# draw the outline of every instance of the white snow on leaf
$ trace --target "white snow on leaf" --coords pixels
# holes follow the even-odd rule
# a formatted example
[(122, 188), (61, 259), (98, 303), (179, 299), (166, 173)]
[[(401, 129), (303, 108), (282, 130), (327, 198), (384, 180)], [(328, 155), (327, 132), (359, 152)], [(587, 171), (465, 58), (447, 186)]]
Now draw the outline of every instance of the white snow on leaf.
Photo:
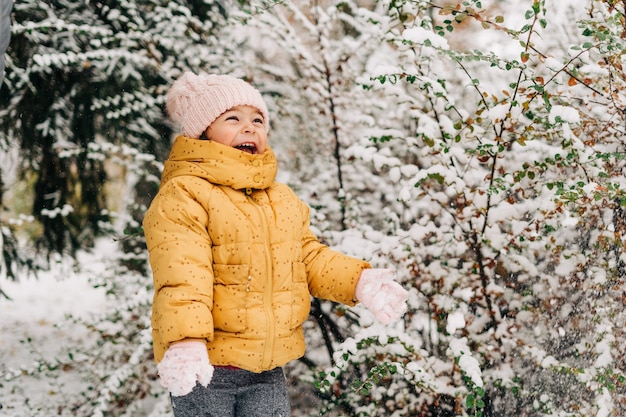
[(554, 105), (551, 109), (549, 115), (549, 119), (550, 123), (556, 123), (558, 118), (563, 122), (575, 124), (580, 122), (580, 116), (578, 112), (575, 108), (567, 106), (558, 105)]
[(406, 202), (411, 200), (411, 189), (408, 187), (403, 187), (400, 192), (398, 196), (398, 200), (404, 202)]
[(394, 167), (390, 169), (389, 173), (389, 177), (392, 182), (397, 183), (401, 178), (401, 169), (398, 167)]
[(449, 334), (455, 334), (456, 330), (464, 328), (466, 324), (463, 312), (457, 311), (448, 315), (447, 319), (447, 323), (446, 330)]
[(594, 271), (593, 276), (593, 282), (600, 285), (604, 284), (608, 281), (607, 280), (606, 270), (602, 269), (598, 269)]
[(415, 165), (402, 165), (400, 168), (402, 175), (409, 177), (416, 175), (419, 171), (419, 168)]
[(395, 66), (381, 64), (376, 66), (370, 75), (373, 77), (377, 77), (384, 76), (391, 74), (397, 74), (402, 73), (402, 71), (399, 67)]
[[(453, 294), (453, 296), (454, 296), (463, 300), (467, 302), (469, 302), (474, 295), (474, 289), (470, 287), (465, 287), (467, 288), (460, 288), (455, 290)], [(462, 325), (465, 326), (465, 324)]]
[(406, 29), (402, 34), (403, 38), (404, 39), (411, 42), (415, 44), (426, 44), (428, 43), (432, 46), (436, 48), (447, 50), (450, 48), (446, 39), (430, 31), (418, 26)]
[(559, 61), (552, 57), (549, 57), (545, 59), (544, 66), (550, 70), (553, 71), (558, 71), (562, 69), (564, 65)]
[(601, 368), (610, 367), (613, 362), (613, 357), (611, 351), (611, 345), (615, 342), (615, 338), (613, 334), (612, 325), (606, 321), (602, 324), (595, 330), (602, 335), (601, 339), (595, 346), (595, 350), (598, 354), (594, 364), (597, 368)]
[(458, 359), (458, 364), (461, 369), (471, 380), (476, 386), (483, 387), (483, 382), (480, 367), (478, 360), (471, 355), (471, 351), (467, 344), (467, 338), (463, 338), (459, 339), (452, 339), (450, 342), (450, 349), (454, 357)]
[(505, 119), (506, 118), (510, 108), (510, 104), (506, 103), (502, 103), (491, 108), (488, 112), (489, 117), (492, 122), (496, 123)]
[(611, 411), (614, 410), (614, 407), (611, 395), (609, 391), (606, 387), (602, 387), (601, 394), (598, 395), (596, 399), (596, 403), (598, 407), (598, 411), (595, 417), (607, 417), (611, 415)]

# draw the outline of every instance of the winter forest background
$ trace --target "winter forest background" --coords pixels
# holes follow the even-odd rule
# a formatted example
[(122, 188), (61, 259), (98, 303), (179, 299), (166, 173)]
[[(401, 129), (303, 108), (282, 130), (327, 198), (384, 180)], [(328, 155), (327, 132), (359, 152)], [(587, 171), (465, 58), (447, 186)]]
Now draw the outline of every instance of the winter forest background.
[[(174, 131), (163, 116), (164, 91), (183, 70), (229, 73), (247, 79), (261, 90), (270, 108), (270, 140), (280, 161), (279, 177), (312, 206), (312, 224), (323, 242), (381, 267), (396, 267), (399, 280), (410, 290), (410, 310), (400, 324), (383, 328), (362, 307), (348, 308), (315, 300), (307, 329), (308, 355), (286, 368), (293, 390), (294, 416), (626, 416), (625, 254), (626, 73), (626, 2), (615, 0), (466, 0), (452, 1), (384, 0), (253, 0), (21, 0), (14, 3), (4, 79), (0, 91), (1, 206), (0, 347), (0, 416), (167, 416), (169, 400), (157, 382), (150, 341), (151, 278), (139, 222), (155, 191)], [(45, 335), (30, 327), (16, 329), (9, 312), (65, 311), (66, 305), (40, 305), (28, 293), (71, 278), (72, 308)], [(95, 291), (104, 301), (96, 305), (86, 298)]]

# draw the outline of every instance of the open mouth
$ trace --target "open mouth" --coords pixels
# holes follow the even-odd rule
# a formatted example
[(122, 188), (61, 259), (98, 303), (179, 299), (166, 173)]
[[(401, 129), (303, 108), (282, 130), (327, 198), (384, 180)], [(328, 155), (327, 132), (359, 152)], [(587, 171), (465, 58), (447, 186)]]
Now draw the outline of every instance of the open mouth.
[(257, 153), (257, 149), (255, 144), (253, 143), (244, 143), (239, 145), (235, 146), (235, 148), (244, 152), (246, 152), (250, 154), (255, 154)]

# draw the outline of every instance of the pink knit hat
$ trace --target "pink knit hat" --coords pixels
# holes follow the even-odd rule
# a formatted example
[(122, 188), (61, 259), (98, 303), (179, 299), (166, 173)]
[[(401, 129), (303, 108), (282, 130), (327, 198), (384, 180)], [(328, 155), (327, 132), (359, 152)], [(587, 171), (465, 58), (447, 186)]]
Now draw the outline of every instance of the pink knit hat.
[(269, 121), (267, 107), (259, 91), (243, 80), (227, 75), (218, 75), (202, 73), (197, 75), (191, 72), (186, 72), (175, 81), (166, 95), (166, 108), (171, 120), (180, 125), (182, 134), (188, 137), (197, 138), (221, 115), (228, 110), (239, 105), (247, 105), (255, 107), (262, 113), (266, 129), (269, 127)]

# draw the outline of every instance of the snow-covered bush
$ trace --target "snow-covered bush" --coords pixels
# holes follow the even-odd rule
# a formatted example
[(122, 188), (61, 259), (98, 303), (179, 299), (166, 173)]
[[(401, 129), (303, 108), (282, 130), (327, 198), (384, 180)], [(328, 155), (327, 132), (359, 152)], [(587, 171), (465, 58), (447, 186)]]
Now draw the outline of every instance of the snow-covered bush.
[[(382, 245), (380, 251), (395, 260), (407, 284), (418, 290), (401, 337), (379, 333), (343, 344), (334, 366), (321, 374), (320, 387), (333, 395), (329, 403), (346, 408), (347, 403), (356, 415), (439, 415), (445, 408), (450, 415), (623, 415), (621, 399), (625, 391), (623, 338), (624, 250), (624, 133), (623, 94), (625, 86), (621, 62), (623, 48), (621, 11), (612, 2), (590, 1), (582, 13), (579, 4), (532, 2), (506, 4), (468, 1), (455, 6), (405, 2), (385, 2), (398, 24), (389, 27), (387, 40), (395, 47), (395, 57), (376, 67), (365, 87), (383, 93), (396, 104), (377, 116), (382, 133), (368, 146), (353, 145), (348, 152), (372, 163), (374, 171), (390, 181), (381, 191), (389, 203), (384, 210), (397, 225), (396, 242)], [(380, 363), (393, 364), (394, 373), (380, 374)], [(412, 385), (405, 378), (412, 368), (420, 372)], [(453, 348), (462, 337), (465, 348)], [(550, 33), (568, 34), (555, 39)]]

